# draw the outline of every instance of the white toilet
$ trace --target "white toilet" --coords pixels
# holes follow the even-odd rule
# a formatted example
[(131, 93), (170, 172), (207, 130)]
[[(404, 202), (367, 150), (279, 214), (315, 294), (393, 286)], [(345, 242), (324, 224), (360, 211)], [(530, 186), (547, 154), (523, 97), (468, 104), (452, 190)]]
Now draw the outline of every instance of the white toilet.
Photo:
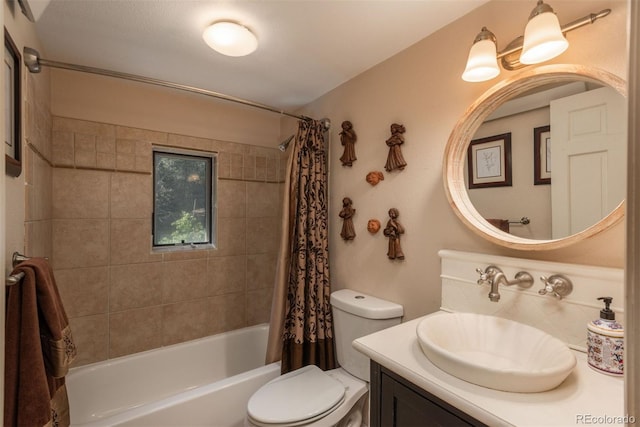
[(337, 360), (341, 367), (330, 371), (323, 371), (314, 365), (307, 366), (285, 374), (264, 385), (250, 398), (247, 408), (247, 426), (256, 426), (283, 427), (290, 426), (319, 426), (360, 427), (363, 419), (363, 408), (368, 397), (369, 367), (369, 359), (354, 349), (351, 344), (355, 339), (398, 324), (403, 314), (403, 306), (350, 290), (339, 290), (331, 294)]

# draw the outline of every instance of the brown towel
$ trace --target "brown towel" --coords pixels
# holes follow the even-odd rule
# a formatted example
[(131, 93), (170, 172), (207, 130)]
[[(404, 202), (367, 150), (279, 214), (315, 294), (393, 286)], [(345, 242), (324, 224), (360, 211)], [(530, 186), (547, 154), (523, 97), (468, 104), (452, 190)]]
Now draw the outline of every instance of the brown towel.
[(40, 258), (33, 258), (22, 263), (15, 268), (12, 274), (23, 272), (25, 275), (21, 282), (6, 289), (5, 358), (5, 381), (4, 426), (10, 426), (68, 426), (70, 422), (68, 403), (64, 377), (76, 353), (69, 326), (52, 271), (46, 259)]
[(488, 222), (495, 227), (505, 232), (509, 233), (510, 231), (509, 222), (508, 220), (500, 219), (487, 219)]

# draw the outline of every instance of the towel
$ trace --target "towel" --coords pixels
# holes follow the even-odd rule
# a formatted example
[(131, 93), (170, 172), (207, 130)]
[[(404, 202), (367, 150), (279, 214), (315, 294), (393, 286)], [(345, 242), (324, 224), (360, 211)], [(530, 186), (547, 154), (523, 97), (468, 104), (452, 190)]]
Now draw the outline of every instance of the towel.
[(33, 258), (19, 264), (14, 270), (12, 274), (23, 272), (25, 276), (20, 283), (6, 288), (5, 357), (5, 381), (4, 426), (68, 426), (70, 422), (69, 409), (64, 377), (76, 354), (67, 316), (64, 310), (51, 267), (45, 258)]
[(509, 221), (508, 220), (500, 219), (487, 219), (488, 222), (495, 227), (505, 232), (509, 233), (510, 231)]

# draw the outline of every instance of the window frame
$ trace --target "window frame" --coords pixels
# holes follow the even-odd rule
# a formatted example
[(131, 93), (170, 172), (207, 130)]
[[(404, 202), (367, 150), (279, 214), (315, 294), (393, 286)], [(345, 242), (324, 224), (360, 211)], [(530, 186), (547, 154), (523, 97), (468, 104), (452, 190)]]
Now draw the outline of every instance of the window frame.
[[(151, 238), (152, 250), (161, 252), (190, 250), (199, 249), (217, 249), (217, 197), (218, 165), (217, 152), (213, 152), (190, 149), (185, 149), (163, 146), (152, 146), (152, 199)], [(182, 243), (160, 244), (156, 244), (156, 187), (157, 183), (156, 178), (156, 155), (165, 155), (189, 158), (201, 158), (210, 160), (210, 173), (207, 174), (206, 178), (209, 189), (209, 202), (207, 206), (209, 217), (208, 223), (209, 227), (209, 237), (208, 242), (195, 243), (189, 242)]]

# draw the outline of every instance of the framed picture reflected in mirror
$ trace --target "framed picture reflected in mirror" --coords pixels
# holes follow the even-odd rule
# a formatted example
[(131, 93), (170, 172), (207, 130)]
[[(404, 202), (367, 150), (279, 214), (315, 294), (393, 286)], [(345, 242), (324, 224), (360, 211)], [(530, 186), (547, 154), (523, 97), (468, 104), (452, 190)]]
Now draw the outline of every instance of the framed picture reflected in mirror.
[(534, 128), (534, 185), (551, 184), (551, 149), (550, 126), (545, 126)]
[(467, 153), (468, 173), (469, 178), (468, 183), (469, 189), (492, 187), (511, 186), (512, 182), (511, 151), (511, 132), (498, 135), (472, 140), (469, 145)]

